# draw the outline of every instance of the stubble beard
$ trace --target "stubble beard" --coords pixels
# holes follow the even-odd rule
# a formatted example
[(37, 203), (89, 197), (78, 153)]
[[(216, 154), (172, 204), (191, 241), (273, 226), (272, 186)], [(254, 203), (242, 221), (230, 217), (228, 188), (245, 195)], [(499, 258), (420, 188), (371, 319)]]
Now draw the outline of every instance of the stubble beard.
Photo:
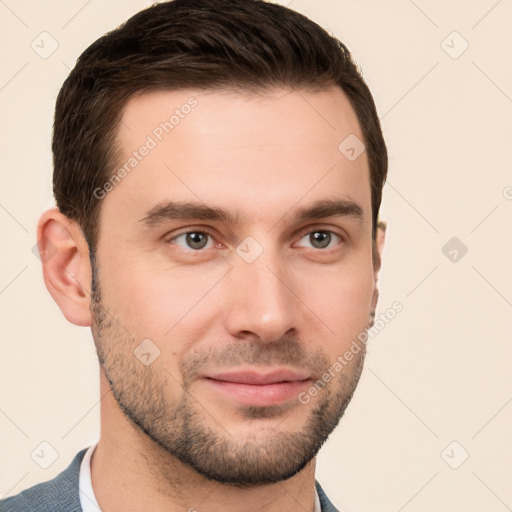
[[(320, 376), (331, 364), (323, 353), (308, 354), (294, 337), (264, 344), (247, 342), (220, 349), (213, 348), (207, 353), (195, 353), (180, 364), (181, 375), (173, 375), (162, 365), (155, 363), (146, 367), (135, 357), (133, 350), (138, 344), (117, 321), (103, 304), (96, 272), (93, 266), (91, 311), (93, 320), (92, 331), (100, 364), (120, 408), (133, 425), (145, 434), (168, 454), (209, 480), (240, 487), (254, 487), (287, 480), (302, 470), (316, 455), (323, 444), (339, 422), (354, 393), (362, 371), (365, 354), (364, 348), (351, 362), (350, 371), (346, 368), (319, 392), (315, 400), (306, 405), (300, 403), (269, 407), (241, 407), (238, 412), (243, 421), (273, 422), (276, 426), (254, 431), (242, 438), (238, 434), (230, 432), (222, 425), (222, 419), (209, 403), (203, 403), (194, 398), (193, 377), (204, 362), (262, 365), (289, 364), (314, 370)], [(298, 408), (302, 408), (306, 417), (298, 431), (286, 431), (286, 417)], [(175, 397), (169, 390), (170, 385), (179, 390), (181, 396)]]

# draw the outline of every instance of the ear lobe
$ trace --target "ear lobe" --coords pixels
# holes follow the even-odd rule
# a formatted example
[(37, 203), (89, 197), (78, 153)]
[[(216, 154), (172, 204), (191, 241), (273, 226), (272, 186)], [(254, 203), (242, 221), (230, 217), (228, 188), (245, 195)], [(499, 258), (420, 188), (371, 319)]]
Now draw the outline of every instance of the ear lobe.
[(77, 223), (64, 216), (56, 207), (45, 212), (39, 220), (37, 232), (40, 257), (42, 263), (45, 285), (67, 320), (76, 325), (91, 326), (90, 303), (90, 295), (91, 271), (88, 246)]

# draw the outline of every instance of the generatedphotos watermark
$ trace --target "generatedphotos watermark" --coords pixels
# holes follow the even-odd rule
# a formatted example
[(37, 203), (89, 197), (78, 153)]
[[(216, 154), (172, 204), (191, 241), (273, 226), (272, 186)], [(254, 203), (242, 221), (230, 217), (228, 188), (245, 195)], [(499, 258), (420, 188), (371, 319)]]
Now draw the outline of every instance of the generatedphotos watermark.
[(369, 340), (374, 338), (403, 310), (403, 306), (399, 301), (395, 301), (388, 309), (379, 315), (378, 319), (375, 320), (372, 327), (361, 332), (353, 341), (349, 349), (345, 351), (343, 355), (339, 355), (336, 360), (324, 373), (320, 379), (319, 379), (306, 390), (302, 392), (297, 396), (300, 403), (306, 405), (310, 403), (312, 397), (316, 396), (330, 381), (348, 365), (355, 355), (359, 353)]
[(189, 115), (193, 108), (197, 107), (198, 103), (197, 99), (191, 97), (171, 114), (168, 118), (157, 125), (146, 138), (143, 144), (137, 150), (133, 151), (131, 155), (117, 171), (106, 181), (102, 187), (98, 187), (93, 191), (93, 195), (96, 199), (101, 200), (135, 168), (136, 168), (143, 159), (163, 140), (165, 136), (172, 132), (176, 126)]

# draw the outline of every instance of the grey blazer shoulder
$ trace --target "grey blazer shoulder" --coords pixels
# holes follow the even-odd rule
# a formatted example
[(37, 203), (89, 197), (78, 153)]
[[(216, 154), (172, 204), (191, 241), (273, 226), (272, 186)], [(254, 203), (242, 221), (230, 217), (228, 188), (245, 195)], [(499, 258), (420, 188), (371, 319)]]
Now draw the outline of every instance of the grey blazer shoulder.
[(82, 512), (79, 495), (79, 477), (80, 465), (86, 450), (86, 448), (77, 454), (67, 469), (62, 472), (54, 479), (34, 486), (22, 492), (15, 496), (0, 501), (0, 512)]
[[(76, 455), (69, 467), (52, 480), (44, 483), (39, 484), (24, 491), (15, 496), (0, 501), (0, 512), (82, 512), (79, 495), (79, 477), (80, 465), (86, 450), (85, 448)], [(339, 512), (329, 500), (318, 482), (316, 482), (316, 487), (322, 507), (322, 512)]]

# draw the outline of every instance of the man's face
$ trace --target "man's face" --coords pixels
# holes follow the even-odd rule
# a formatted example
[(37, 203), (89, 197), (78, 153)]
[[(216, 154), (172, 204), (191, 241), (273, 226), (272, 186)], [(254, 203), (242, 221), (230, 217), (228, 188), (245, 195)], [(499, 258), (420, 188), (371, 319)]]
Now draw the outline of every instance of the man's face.
[[(208, 478), (241, 485), (255, 485), (287, 479), (305, 466), (337, 424), (354, 391), (362, 369), (364, 349), (339, 372), (331, 368), (368, 324), (374, 286), (369, 169), (365, 153), (355, 160), (347, 158), (337, 146), (350, 134), (363, 138), (354, 112), (342, 90), (334, 88), (321, 93), (281, 90), (264, 95), (190, 91), (161, 92), (142, 95), (127, 104), (118, 135), (121, 157), (118, 168), (128, 162), (129, 173), (102, 199), (100, 236), (96, 256), (96, 301), (92, 304), (94, 336), (101, 364), (120, 407), (129, 418), (164, 449)], [(306, 405), (299, 399), (318, 381), (322, 383)], [(161, 127), (179, 109), (171, 127)], [(196, 203), (196, 208), (183, 209), (185, 203)], [(321, 379), (331, 367), (330, 379)]]

